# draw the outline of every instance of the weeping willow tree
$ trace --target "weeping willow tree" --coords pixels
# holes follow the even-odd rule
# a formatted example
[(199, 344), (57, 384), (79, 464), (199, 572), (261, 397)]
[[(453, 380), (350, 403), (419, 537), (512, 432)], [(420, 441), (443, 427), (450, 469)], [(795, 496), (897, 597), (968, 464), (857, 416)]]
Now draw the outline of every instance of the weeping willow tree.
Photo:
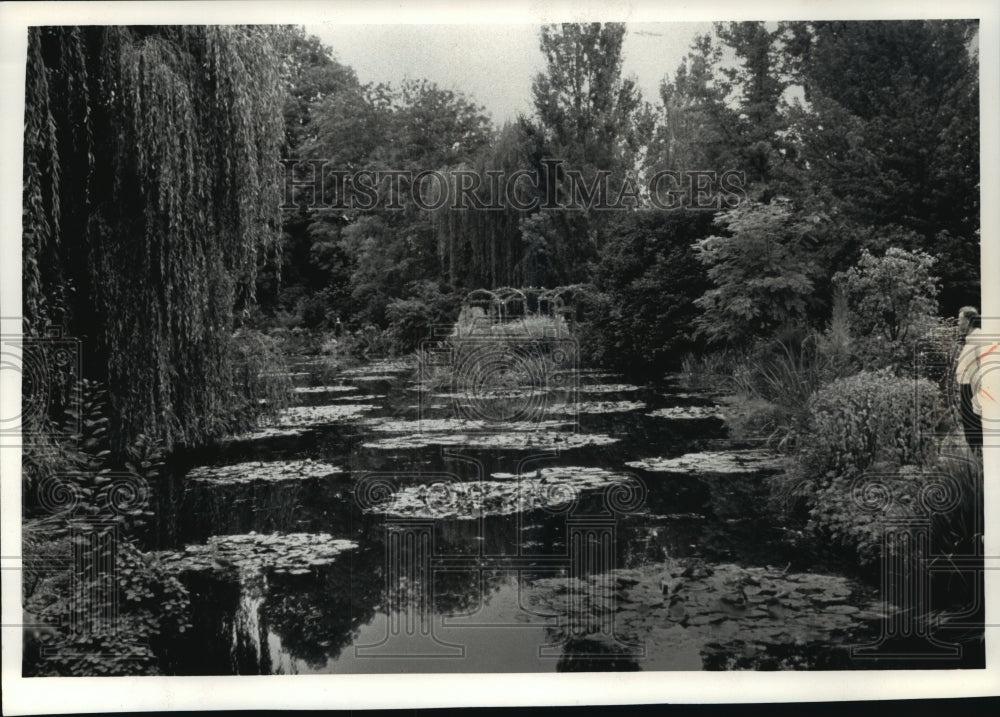
[(26, 334), (56, 323), (81, 340), (86, 374), (107, 382), (119, 446), (141, 432), (175, 443), (198, 443), (229, 428), (242, 399), (233, 393), (238, 317), (253, 307), (256, 270), (280, 233), (279, 151), (283, 140), (283, 100), (273, 28), (220, 26), (48, 27), (30, 29), (26, 81), (23, 241), (23, 287)]
[[(515, 123), (509, 123), (500, 130), (492, 144), (482, 150), (471, 163), (458, 167), (483, 179), (474, 194), (485, 209), (477, 209), (470, 205), (459, 210), (449, 205), (433, 214), (441, 272), (453, 287), (468, 288), (518, 286), (531, 284), (524, 270), (528, 250), (521, 229), (528, 212), (516, 207), (540, 203), (542, 195), (527, 179), (508, 187), (506, 181), (520, 171), (530, 171), (536, 178), (543, 176), (539, 160), (545, 153), (536, 130), (526, 120), (520, 119)], [(459, 194), (456, 175), (451, 174), (450, 196), (455, 197)], [(495, 187), (488, 178), (488, 172), (499, 172), (500, 184)], [(512, 198), (507, 191), (516, 192), (516, 197)]]

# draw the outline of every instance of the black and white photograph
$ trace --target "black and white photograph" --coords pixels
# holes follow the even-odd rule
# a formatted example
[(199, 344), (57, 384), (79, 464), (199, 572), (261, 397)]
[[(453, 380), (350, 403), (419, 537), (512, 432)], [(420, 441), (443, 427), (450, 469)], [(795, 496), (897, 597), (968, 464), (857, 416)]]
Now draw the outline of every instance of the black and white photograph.
[[(1000, 446), (1000, 266), (998, 262), (998, 9), (978, 1), (909, 12), (900, 2), (856, 12), (813, 3), (607, 10), (586, 4), (483, 9), (408, 6), (322, 3), (162, 3), (33, 4), (3, 8), (2, 324), (3, 675), (5, 714), (64, 711), (23, 696), (87, 685), (113, 710), (238, 706), (283, 707), (317, 690), (316, 707), (470, 705), (493, 699), (548, 703), (840, 699), (913, 685), (909, 697), (997, 694), (996, 456)], [(392, 693), (410, 677), (429, 694)]]

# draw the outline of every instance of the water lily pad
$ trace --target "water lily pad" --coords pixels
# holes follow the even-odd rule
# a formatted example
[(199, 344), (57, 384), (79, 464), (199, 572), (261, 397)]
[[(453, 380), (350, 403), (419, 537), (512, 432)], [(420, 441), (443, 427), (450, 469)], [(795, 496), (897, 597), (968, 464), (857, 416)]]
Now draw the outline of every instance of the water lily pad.
[(308, 406), (296, 406), (284, 409), (279, 416), (279, 425), (284, 426), (311, 426), (337, 423), (352, 419), (364, 413), (379, 407), (372, 404), (338, 404), (336, 405)]
[(211, 536), (206, 543), (186, 546), (183, 551), (163, 551), (154, 554), (163, 567), (174, 572), (196, 571), (234, 572), (243, 573), (272, 569), (278, 572), (303, 571), (315, 566), (320, 562), (332, 560), (344, 552), (359, 547), (356, 542), (344, 539), (337, 539), (326, 533), (251, 534)]
[(386, 399), (386, 394), (359, 394), (357, 395), (344, 395), (331, 397), (331, 399), (341, 404), (356, 403), (362, 403)]
[(364, 448), (388, 450), (399, 449), (415, 449), (435, 445), (516, 450), (559, 449), (565, 450), (592, 445), (605, 445), (616, 442), (620, 439), (600, 434), (578, 434), (549, 431), (533, 432), (525, 432), (465, 434), (445, 433), (415, 433), (407, 436), (393, 437), (363, 443)]
[[(575, 482), (580, 480), (593, 481), (595, 485), (608, 485), (630, 479), (629, 474), (617, 472), (594, 466), (550, 466), (522, 473), (521, 480), (554, 480)], [(505, 472), (496, 472), (491, 474), (491, 478), (498, 480), (508, 480), (518, 478), (516, 474)]]
[(731, 474), (754, 473), (766, 470), (780, 470), (782, 463), (781, 457), (769, 452), (756, 450), (730, 451), (691, 453), (673, 458), (650, 458), (627, 462), (626, 466), (659, 472), (671, 472), (693, 474)]
[(830, 605), (823, 610), (827, 614), (851, 615), (859, 613), (860, 609), (857, 607), (850, 605), (842, 604), (844, 605)]
[(484, 388), (474, 391), (459, 391), (448, 393), (439, 392), (431, 394), (434, 398), (445, 399), (450, 399), (455, 402), (486, 401), (513, 399), (522, 399), (540, 396), (548, 392), (549, 388), (544, 386), (534, 387), (502, 387)]
[(294, 461), (250, 462), (219, 466), (205, 466), (197, 467), (188, 472), (186, 479), (191, 481), (216, 485), (231, 485), (258, 482), (277, 482), (322, 477), (343, 472), (343, 468), (320, 461), (306, 460), (292, 460)]
[(582, 413), (589, 414), (612, 413), (620, 413), (638, 410), (645, 408), (645, 403), (636, 401), (583, 401), (579, 402), (558, 403), (546, 408), (546, 413), (561, 414), (569, 414)]
[(339, 375), (352, 377), (368, 375), (396, 374), (411, 371), (415, 366), (414, 361), (402, 360), (376, 360), (361, 366), (354, 367), (341, 371)]
[(587, 384), (576, 387), (580, 393), (611, 393), (628, 392), (641, 390), (641, 387), (630, 384)]
[(560, 467), (540, 469), (512, 482), (503, 472), (500, 480), (424, 484), (405, 487), (367, 511), (397, 517), (460, 520), (474, 520), (483, 515), (505, 515), (544, 508), (554, 509), (572, 502), (584, 491), (606, 488), (614, 483), (628, 481), (628, 476), (593, 467)]
[(348, 385), (325, 385), (323, 386), (307, 386), (297, 387), (292, 390), (296, 393), (327, 393), (350, 392), (355, 392), (359, 390), (357, 387)]
[[(655, 647), (667, 635), (676, 635), (700, 648), (737, 638), (756, 650), (772, 645), (788, 645), (830, 642), (832, 632), (867, 628), (863, 619), (871, 617), (878, 606), (873, 603), (860, 608), (848, 605), (830, 606), (809, 605), (802, 611), (789, 605), (801, 590), (852, 592), (852, 583), (845, 577), (822, 574), (798, 573), (795, 583), (771, 570), (725, 563), (704, 564), (706, 569), (691, 572), (692, 577), (681, 577), (689, 563), (671, 561), (637, 568), (612, 570), (607, 574), (592, 575), (584, 579), (550, 578), (528, 581), (522, 589), (523, 600), (537, 611), (554, 614), (580, 632), (598, 628), (602, 621), (601, 609), (614, 609), (614, 632)], [(770, 597), (762, 602), (749, 600), (745, 594), (751, 587), (787, 597)], [(669, 597), (662, 594), (661, 583), (664, 574), (677, 574), (671, 581)]]
[(223, 439), (223, 443), (236, 442), (246, 442), (264, 440), (279, 437), (294, 437), (303, 435), (306, 428), (276, 427), (271, 427), (263, 427), (255, 430), (234, 435)]
[(503, 422), (501, 426), (487, 421), (454, 418), (432, 419), (425, 418), (416, 420), (381, 418), (372, 418), (361, 422), (375, 431), (393, 433), (475, 432), (482, 431), (495, 432), (499, 430), (506, 432), (519, 432), (555, 429), (572, 424), (567, 422), (554, 420), (537, 422), (523, 421)]
[(722, 419), (724, 418), (721, 407), (717, 406), (672, 406), (647, 413), (646, 415), (655, 418), (662, 418), (680, 420), (697, 420), (713, 418)]

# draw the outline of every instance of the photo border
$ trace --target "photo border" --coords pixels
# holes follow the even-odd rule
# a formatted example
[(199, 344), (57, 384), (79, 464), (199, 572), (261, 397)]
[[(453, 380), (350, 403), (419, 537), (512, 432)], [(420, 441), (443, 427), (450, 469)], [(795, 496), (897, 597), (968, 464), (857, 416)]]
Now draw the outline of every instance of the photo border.
[[(3, 712), (7, 714), (63, 713), (97, 711), (199, 710), (288, 708), (323, 709), (406, 708), (467, 706), (822, 701), (984, 696), (997, 694), (1000, 679), (1000, 557), (986, 559), (986, 669), (954, 671), (914, 670), (810, 672), (658, 672), (587, 674), (356, 675), (239, 677), (21, 678), (19, 561), (21, 533), (20, 445), (0, 448), (0, 479), (3, 633), (2, 662)], [(749, 4), (714, 1), (679, 7), (650, 2), (603, 3), (558, 1), (544, 4), (522, 0), (487, 6), (441, 1), (406, 4), (377, 0), (365, 4), (341, 2), (265, 3), (246, 2), (52, 3), (4, 3), (0, 8), (0, 70), (6, 95), (0, 120), (0, 279), (0, 310), (4, 334), (21, 332), (20, 241), (24, 76), (28, 26), (74, 24), (224, 24), (236, 23), (453, 24), (509, 23), (536, 24), (559, 21), (612, 20), (635, 22), (825, 19), (863, 20), (977, 18), (980, 22), (980, 128), (981, 224), (982, 315), (1000, 317), (1000, 254), (997, 240), (1000, 224), (1000, 137), (996, 131), (1000, 123), (1000, 8), (994, 0), (919, 1), (876, 4), (863, 0), (830, 4), (801, 0)], [(1000, 495), (997, 447), (984, 450), (985, 556), (1000, 556), (996, 503)], [(20, 377), (3, 375), (0, 398), (5, 407), (20, 402)], [(998, 332), (999, 326), (983, 326), (984, 331)]]

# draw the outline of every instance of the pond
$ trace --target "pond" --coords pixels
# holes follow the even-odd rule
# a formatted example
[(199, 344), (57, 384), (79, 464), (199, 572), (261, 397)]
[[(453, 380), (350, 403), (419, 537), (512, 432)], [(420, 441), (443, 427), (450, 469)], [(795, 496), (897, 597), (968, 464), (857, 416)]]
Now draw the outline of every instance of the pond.
[(875, 641), (884, 613), (876, 593), (817, 550), (799, 549), (762, 509), (766, 476), (782, 466), (759, 445), (731, 440), (716, 398), (670, 378), (656, 385), (635, 385), (614, 374), (580, 371), (546, 386), (481, 388), (480, 394), (424, 382), (412, 361), (376, 361), (332, 375), (312, 361), (289, 367), (299, 390), (277, 425), (228, 440), (217, 449), (192, 458), (155, 492), (156, 520), (145, 537), (146, 546), (191, 589), (194, 628), (167, 655), (168, 671), (185, 675), (413, 672), (532, 672), (573, 670), (818, 669), (878, 667), (875, 662), (851, 662), (850, 647)]

